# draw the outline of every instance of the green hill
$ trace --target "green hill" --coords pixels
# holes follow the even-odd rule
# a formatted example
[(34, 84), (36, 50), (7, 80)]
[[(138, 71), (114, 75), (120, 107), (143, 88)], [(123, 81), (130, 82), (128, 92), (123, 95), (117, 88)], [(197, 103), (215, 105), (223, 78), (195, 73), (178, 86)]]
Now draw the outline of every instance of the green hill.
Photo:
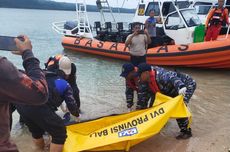
[[(16, 8), (33, 9), (38, 9), (55, 10), (63, 10), (74, 11), (76, 7), (75, 8), (75, 3), (56, 2), (55, 1), (47, 0), (0, 0), (0, 8)], [(93, 12), (91, 11), (95, 12), (98, 11), (97, 7), (94, 5), (87, 5), (87, 10)], [(124, 8), (120, 9), (120, 12), (125, 13), (134, 13), (135, 10), (133, 9), (127, 9)], [(116, 12), (118, 11), (118, 8), (113, 8), (113, 11)], [(96, 2), (95, 3), (96, 5)]]

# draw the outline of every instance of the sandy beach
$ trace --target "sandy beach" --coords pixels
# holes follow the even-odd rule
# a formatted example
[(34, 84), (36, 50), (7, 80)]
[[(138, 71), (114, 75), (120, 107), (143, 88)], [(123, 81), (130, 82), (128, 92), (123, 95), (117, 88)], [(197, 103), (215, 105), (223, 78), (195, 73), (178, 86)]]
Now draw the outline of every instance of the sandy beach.
[[(229, 99), (230, 89), (230, 83), (229, 79), (230, 71), (200, 70), (188, 69), (184, 68), (179, 70), (183, 72), (189, 73), (196, 80), (198, 85), (194, 95), (190, 101), (189, 106), (193, 116), (192, 129), (193, 133), (193, 137), (187, 140), (176, 140), (175, 137), (178, 133), (179, 130), (175, 120), (170, 120), (166, 126), (159, 134), (131, 148), (131, 152), (197, 152), (228, 152), (230, 149), (230, 103)], [(29, 151), (34, 148), (30, 135), (26, 129), (18, 129), (13, 131), (13, 139), (16, 143), (21, 151), (25, 152)], [(123, 108), (123, 111), (125, 111), (125, 103), (121, 103)], [(17, 123), (16, 127), (19, 125)]]

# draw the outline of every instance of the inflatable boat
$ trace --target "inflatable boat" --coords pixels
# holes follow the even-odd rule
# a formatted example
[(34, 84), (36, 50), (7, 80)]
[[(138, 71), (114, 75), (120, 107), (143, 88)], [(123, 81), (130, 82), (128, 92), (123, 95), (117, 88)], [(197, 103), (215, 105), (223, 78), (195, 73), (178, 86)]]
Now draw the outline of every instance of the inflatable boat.
[[(155, 15), (160, 17), (162, 22), (157, 25), (157, 38), (161, 40), (158, 46), (148, 49), (147, 54), (147, 63), (155, 65), (177, 66), (188, 67), (194, 67), (220, 69), (230, 69), (230, 38), (228, 38), (229, 26), (225, 35), (220, 35), (216, 41), (204, 42), (204, 34), (205, 36), (204, 28), (194, 8), (189, 8), (189, 2), (180, 0), (174, 2), (170, 0), (158, 0), (156, 1), (140, 1), (137, 8), (133, 21), (142, 23), (147, 17), (148, 12), (152, 9), (149, 8), (155, 8)], [(80, 52), (88, 53), (123, 60), (129, 60), (130, 55), (129, 48), (125, 49), (125, 40), (128, 35), (132, 33), (132, 24), (130, 24), (128, 29), (125, 30), (122, 22), (115, 23), (116, 27), (114, 30), (111, 22), (105, 22), (103, 28), (101, 22), (95, 22), (94, 25), (97, 36), (93, 36), (92, 29), (87, 19), (85, 19), (84, 25), (79, 19), (76, 25), (68, 29), (64, 29), (64, 36), (62, 40), (62, 44), (65, 49)], [(56, 31), (60, 31), (56, 23), (52, 25)], [(78, 18), (82, 14), (83, 10), (77, 10)]]
[[(209, 42), (195, 43), (183, 45), (166, 45), (148, 49), (147, 56), (147, 61), (149, 64), (158, 65), (183, 66), (186, 67), (216, 68), (230, 68), (230, 38), (223, 41), (213, 41)], [(124, 60), (129, 60), (130, 54), (127, 48), (124, 52), (125, 44), (123, 43), (119, 43), (95, 40), (86, 38), (63, 37), (62, 44), (64, 48), (70, 50), (104, 56)]]

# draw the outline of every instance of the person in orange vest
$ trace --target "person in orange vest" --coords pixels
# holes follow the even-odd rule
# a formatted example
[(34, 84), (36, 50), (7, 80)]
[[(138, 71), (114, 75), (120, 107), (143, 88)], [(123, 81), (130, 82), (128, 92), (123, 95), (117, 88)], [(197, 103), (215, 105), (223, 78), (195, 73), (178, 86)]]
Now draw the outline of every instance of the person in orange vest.
[(125, 78), (126, 88), (125, 94), (126, 96), (127, 108), (129, 109), (133, 106), (134, 102), (133, 103), (134, 93), (135, 90), (138, 94), (138, 80), (139, 80), (135, 75), (136, 71), (137, 73), (137, 68), (131, 63), (125, 63), (122, 67), (122, 71), (120, 75), (120, 76)]
[(228, 25), (229, 25), (228, 10), (228, 9), (223, 7), (224, 3), (224, 0), (218, 0), (218, 7), (213, 8), (208, 14), (207, 17), (205, 25), (206, 32), (205, 41), (216, 40), (220, 32), (222, 25), (224, 22)]
[[(140, 77), (139, 94), (139, 101), (137, 104), (138, 107), (139, 105), (139, 109), (144, 109), (148, 107), (152, 107), (153, 103), (155, 99), (155, 95), (158, 91), (159, 92), (166, 95), (171, 97), (175, 97), (181, 94), (184, 98), (184, 103), (188, 104), (190, 99), (192, 96), (196, 88), (196, 83), (194, 79), (190, 76), (189, 75), (173, 71), (169, 71), (165, 69), (160, 67), (156, 67), (149, 65), (145, 63), (143, 63), (138, 66), (138, 71), (136, 75)], [(180, 129), (180, 134), (175, 138), (180, 139), (187, 139), (191, 137), (192, 135), (191, 129), (189, 126), (189, 122), (188, 118), (181, 118), (176, 120)], [(148, 101), (150, 101), (149, 105)]]

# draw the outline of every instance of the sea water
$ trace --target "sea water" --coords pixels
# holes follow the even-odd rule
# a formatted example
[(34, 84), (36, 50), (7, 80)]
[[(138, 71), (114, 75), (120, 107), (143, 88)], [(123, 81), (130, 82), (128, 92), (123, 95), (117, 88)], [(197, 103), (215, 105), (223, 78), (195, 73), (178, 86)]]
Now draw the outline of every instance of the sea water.
[[(44, 64), (49, 57), (56, 54), (67, 54), (77, 66), (77, 83), (80, 90), (82, 119), (91, 119), (112, 114), (128, 112), (125, 101), (125, 87), (124, 79), (120, 77), (121, 67), (124, 61), (95, 56), (93, 55), (78, 53), (67, 50), (63, 50), (61, 43), (61, 36), (52, 30), (52, 22), (76, 19), (75, 12), (71, 11), (38, 10), (28, 9), (8, 9), (0, 8), (0, 35), (15, 36), (22, 34), (28, 35), (32, 42), (34, 55), (41, 61), (41, 67), (44, 68)], [(184, 141), (178, 141), (174, 138), (179, 130), (177, 125), (174, 120), (170, 121), (166, 127), (162, 130), (160, 134), (135, 147), (132, 151), (144, 151), (149, 152), (154, 151), (165, 152), (178, 151), (182, 152), (186, 151), (219, 152), (226, 152), (230, 147), (230, 84), (230, 70), (209, 70), (190, 68), (177, 68), (181, 71), (190, 74), (197, 82), (197, 88), (189, 104), (190, 109), (193, 115), (193, 122), (192, 124), (193, 136), (190, 140)], [(18, 114), (15, 112), (13, 116), (14, 122), (12, 133), (12, 137), (22, 152), (29, 152), (34, 148), (32, 143), (31, 136), (26, 127), (21, 128), (18, 122)], [(1, 51), (0, 55), (5, 56), (19, 68), (22, 68), (22, 60), (20, 56), (16, 56), (8, 52)], [(115, 14), (116, 21), (131, 22), (134, 14)], [(100, 17), (99, 13), (91, 12), (88, 14), (91, 25), (95, 21), (100, 21)], [(112, 18), (109, 14), (105, 14), (106, 18), (112, 20)]]

